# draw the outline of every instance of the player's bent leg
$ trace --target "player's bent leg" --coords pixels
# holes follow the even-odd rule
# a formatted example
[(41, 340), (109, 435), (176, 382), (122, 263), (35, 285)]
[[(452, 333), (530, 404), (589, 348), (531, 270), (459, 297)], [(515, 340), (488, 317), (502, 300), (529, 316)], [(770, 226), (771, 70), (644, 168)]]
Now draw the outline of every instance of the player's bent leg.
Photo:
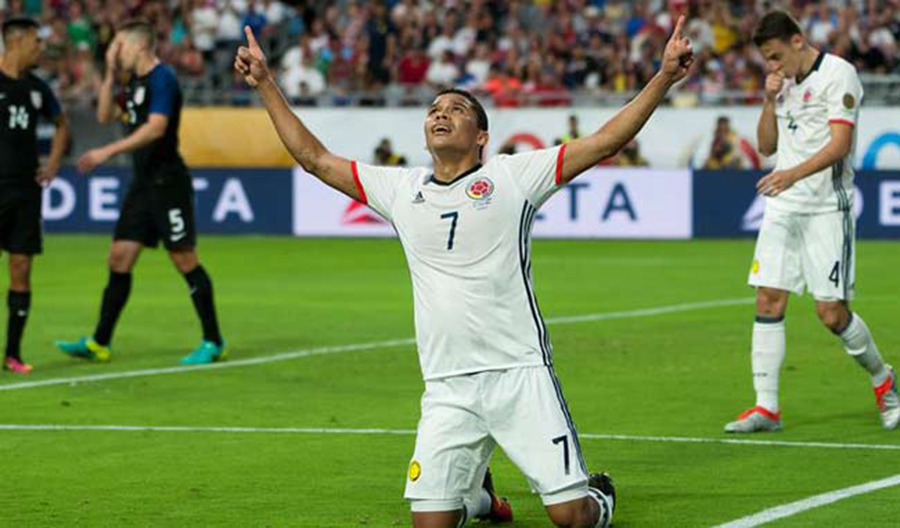
[(458, 528), (464, 526), (468, 520), (466, 513), (465, 508), (462, 504), (462, 500), (448, 501), (417, 501), (411, 501), (412, 512), (411, 512), (413, 528)]
[(588, 486), (581, 485), (568, 489), (549, 494), (543, 494), (542, 499), (549, 517), (556, 526), (563, 528), (606, 528), (611, 525), (614, 511), (616, 506), (616, 495), (612, 479), (605, 473), (595, 473), (590, 475)]
[(891, 367), (884, 362), (872, 335), (865, 322), (859, 314), (851, 312), (847, 303), (841, 302), (817, 301), (816, 307), (820, 318), (841, 340), (847, 353), (869, 374), (883, 426), (887, 429), (896, 429), (900, 420), (900, 403), (895, 376)]
[(132, 286), (132, 271), (144, 246), (141, 242), (129, 240), (114, 240), (110, 248), (108, 263), (110, 271), (108, 281), (103, 293), (99, 320), (92, 337), (82, 337), (75, 341), (57, 341), (56, 346), (71, 357), (107, 363), (111, 358), (111, 341), (116, 324), (129, 298)]
[(31, 299), (30, 284), (30, 278), (32, 259), (31, 255), (11, 253), (9, 259), (10, 284), (7, 298), (8, 318), (6, 347), (3, 368), (16, 374), (28, 374), (33, 370), (32, 366), (23, 362), (21, 356), (21, 342), (30, 308)]
[(780, 371), (785, 355), (785, 330), (784, 317), (790, 293), (780, 289), (760, 287), (757, 290), (757, 311), (752, 333), (751, 359), (754, 389), (756, 393), (756, 401), (755, 406), (740, 414), (737, 419), (725, 425), (725, 433), (748, 433), (780, 430), (782, 426), (778, 399)]
[(824, 301), (816, 300), (816, 313), (822, 324), (838, 336), (848, 326), (851, 317), (848, 305), (845, 301)]
[(203, 337), (201, 344), (188, 355), (181, 360), (181, 364), (203, 364), (210, 363), (224, 359), (227, 355), (219, 328), (215, 307), (212, 281), (207, 272), (200, 263), (196, 252), (192, 246), (182, 248), (173, 248), (169, 250), (169, 255), (174, 265), (183, 276), (188, 285), (195, 310), (201, 322)]

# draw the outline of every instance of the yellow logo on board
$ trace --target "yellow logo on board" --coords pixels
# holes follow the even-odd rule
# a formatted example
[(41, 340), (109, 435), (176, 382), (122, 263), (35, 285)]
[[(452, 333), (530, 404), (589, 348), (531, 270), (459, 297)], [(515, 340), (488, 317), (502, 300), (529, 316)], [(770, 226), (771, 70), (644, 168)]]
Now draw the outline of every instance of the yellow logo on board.
[(418, 461), (413, 460), (410, 464), (408, 474), (409, 480), (412, 482), (416, 482), (420, 478), (421, 474), (421, 467)]

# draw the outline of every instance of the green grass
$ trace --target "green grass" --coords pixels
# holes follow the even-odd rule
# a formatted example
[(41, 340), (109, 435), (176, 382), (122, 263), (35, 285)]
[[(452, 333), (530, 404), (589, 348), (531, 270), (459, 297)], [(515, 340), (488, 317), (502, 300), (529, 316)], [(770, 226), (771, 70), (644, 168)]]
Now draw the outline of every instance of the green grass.
[[(415, 441), (411, 435), (0, 430), (0, 451), (5, 455), (0, 482), (1, 526), (301, 526), (306, 527), (409, 526), (407, 506), (402, 497), (406, 467)], [(415, 429), (422, 386), (414, 346), (401, 346), (222, 369), (0, 391), (0, 424), (28, 424)], [(749, 304), (644, 317), (551, 326), (557, 369), (581, 433), (723, 438), (722, 425), (753, 402), (748, 355), (753, 309)], [(411, 288), (401, 249), (393, 240), (314, 240), (204, 237), (201, 258), (214, 279), (220, 317), (233, 361), (322, 346), (371, 342), (413, 336)], [(900, 451), (584, 439), (582, 443), (589, 466), (612, 472), (621, 493), (616, 527), (692, 527), (718, 524), (777, 505), (900, 473)], [(53, 350), (53, 341), (91, 332), (105, 279), (106, 237), (51, 236), (35, 268), (33, 306), (23, 351), (36, 370), (28, 380), (4, 372), (0, 384), (173, 366), (201, 337), (185, 285), (161, 251), (145, 253), (136, 271), (132, 297), (116, 333), (112, 364), (80, 364)], [(752, 296), (745, 283), (753, 245), (748, 241), (635, 242), (536, 242), (533, 254), (536, 289), (546, 318)], [(782, 378), (785, 431), (753, 439), (900, 445), (900, 432), (882, 431), (867, 379), (815, 317), (810, 298), (793, 298), (788, 313), (788, 354)], [(857, 310), (864, 315), (886, 358), (900, 364), (896, 270), (900, 249), (896, 243), (859, 243)], [(896, 526), (900, 489), (896, 487), (849, 499), (777, 522), (773, 526)], [(514, 466), (499, 452), (492, 463), (498, 488), (513, 502), (519, 528), (549, 525), (540, 504)]]

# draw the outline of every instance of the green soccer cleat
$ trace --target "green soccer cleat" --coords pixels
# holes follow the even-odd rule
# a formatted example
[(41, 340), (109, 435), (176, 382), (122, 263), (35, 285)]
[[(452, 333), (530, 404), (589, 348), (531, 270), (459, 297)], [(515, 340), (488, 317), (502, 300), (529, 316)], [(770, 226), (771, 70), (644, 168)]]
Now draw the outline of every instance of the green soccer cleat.
[(55, 344), (59, 349), (68, 355), (76, 358), (99, 362), (106, 362), (110, 361), (111, 355), (110, 347), (101, 345), (92, 338), (83, 337), (76, 341), (72, 342), (62, 341), (57, 341)]
[(215, 362), (224, 359), (227, 355), (225, 350), (224, 343), (220, 346), (213, 342), (204, 340), (201, 344), (188, 355), (181, 359), (180, 364), (191, 365), (206, 364)]

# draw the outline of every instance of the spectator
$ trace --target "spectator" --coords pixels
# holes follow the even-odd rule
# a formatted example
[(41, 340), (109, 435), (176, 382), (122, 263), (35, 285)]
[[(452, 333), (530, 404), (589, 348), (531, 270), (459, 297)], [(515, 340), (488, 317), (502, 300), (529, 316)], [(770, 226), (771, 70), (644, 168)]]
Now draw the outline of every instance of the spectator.
[(426, 79), (426, 75), (430, 70), (430, 61), (421, 48), (413, 47), (405, 53), (398, 66), (397, 79), (400, 84), (406, 86), (418, 86)]
[(570, 114), (568, 118), (568, 125), (567, 132), (561, 136), (558, 140), (559, 144), (567, 143), (582, 136), (579, 131), (578, 118), (576, 114)]
[(427, 70), (425, 78), (428, 83), (436, 89), (441, 89), (451, 87), (460, 75), (459, 68), (454, 64), (453, 57), (453, 52), (449, 50), (445, 50), (439, 60), (431, 63)]
[(260, 7), (258, 0), (248, 0), (248, 7), (243, 20), (243, 25), (249, 26), (256, 35), (263, 35), (267, 32), (265, 30), (268, 22), (264, 11)]
[(387, 138), (383, 138), (379, 143), (374, 152), (374, 161), (376, 165), (385, 166), (407, 166), (407, 161), (405, 157), (394, 152), (390, 140)]
[(315, 66), (314, 59), (311, 54), (305, 56), (300, 66), (289, 70), (283, 78), (283, 84), (286, 96), (291, 99), (297, 99), (301, 97), (312, 97), (320, 95), (326, 89), (326, 80), (320, 71)]
[(649, 162), (640, 154), (640, 149), (639, 144), (636, 139), (632, 139), (615, 158), (614, 165), (621, 167), (644, 167), (649, 166)]
[(74, 49), (79, 49), (82, 44), (87, 45), (89, 50), (94, 48), (95, 42), (95, 37), (91, 22), (84, 12), (81, 2), (76, 1), (69, 4), (69, 20), (67, 26), (67, 32), (69, 39), (69, 45)]
[(743, 168), (743, 158), (738, 154), (739, 140), (737, 134), (732, 131), (729, 118), (725, 116), (720, 116), (717, 121), (712, 144), (709, 156), (703, 168), (711, 170), (722, 169), (739, 169)]
[(193, 8), (190, 13), (190, 29), (192, 37), (193, 46), (202, 53), (204, 60), (212, 61), (214, 48), (219, 26), (219, 16), (214, 4), (214, 0), (194, 0), (193, 4)]

